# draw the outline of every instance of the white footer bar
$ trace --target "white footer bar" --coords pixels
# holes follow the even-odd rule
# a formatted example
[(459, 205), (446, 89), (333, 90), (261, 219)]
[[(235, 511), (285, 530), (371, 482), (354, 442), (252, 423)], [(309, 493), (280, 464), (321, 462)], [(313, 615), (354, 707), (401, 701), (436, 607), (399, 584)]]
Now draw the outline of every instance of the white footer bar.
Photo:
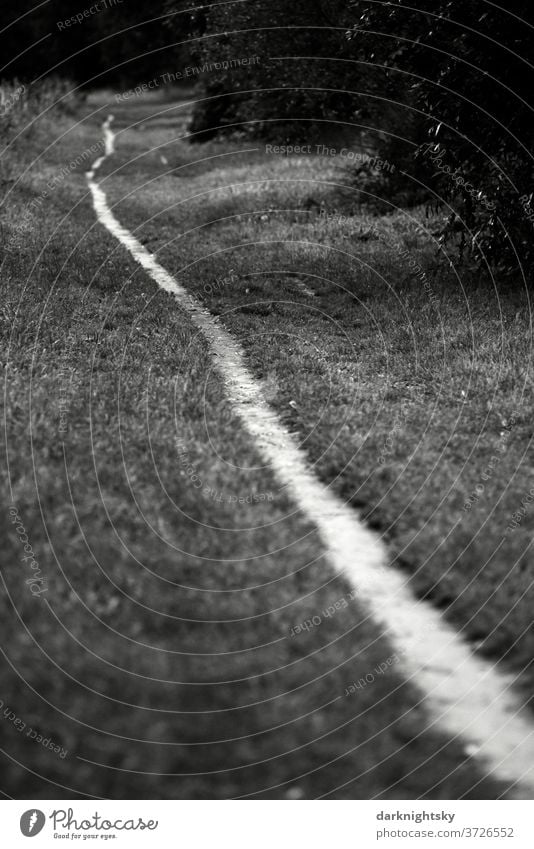
[(163, 801), (157, 800), (97, 801), (5, 801), (0, 803), (0, 818), (3, 847), (29, 846), (44, 847), (71, 844), (99, 846), (176, 848), (202, 849), (309, 849), (334, 845), (349, 849), (366, 849), (371, 846), (401, 849), (427, 849), (443, 847), (508, 847), (512, 849), (532, 849), (534, 845), (534, 803), (529, 801), (386, 801)]

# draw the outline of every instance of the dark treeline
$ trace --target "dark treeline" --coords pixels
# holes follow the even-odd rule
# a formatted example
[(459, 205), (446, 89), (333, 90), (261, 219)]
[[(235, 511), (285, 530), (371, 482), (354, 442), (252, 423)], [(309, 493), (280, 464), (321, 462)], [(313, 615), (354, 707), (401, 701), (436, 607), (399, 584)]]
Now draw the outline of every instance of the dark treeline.
[(182, 49), (172, 44), (180, 39), (166, 24), (163, 1), (143, 4), (129, 0), (52, 0), (36, 6), (35, 0), (2, 0), (2, 20), (0, 38), (0, 78), (16, 78), (33, 81), (50, 74), (67, 77), (82, 86), (123, 84), (142, 81), (175, 62)]
[[(534, 257), (532, 234), (534, 211), (532, 207), (534, 128), (532, 112), (533, 72), (529, 59), (534, 11), (529, 0), (510, 0), (505, 10), (483, 0), (418, 0), (416, 9), (411, 1), (393, 0), (387, 3), (350, 0), (272, 0), (268, 3), (238, 2), (199, 8), (193, 23), (193, 52), (200, 64), (208, 67), (203, 83), (207, 99), (198, 106), (192, 128), (200, 137), (235, 130), (281, 141), (320, 139), (327, 132), (325, 122), (369, 127), (372, 144), (397, 168), (380, 175), (381, 193), (390, 201), (432, 199), (450, 206), (452, 211), (443, 235), (479, 258), (505, 270), (517, 270), (518, 261), (530, 269)], [(253, 54), (259, 56), (257, 63), (244, 67), (231, 61)], [(166, 10), (177, 10), (184, 5), (168, 0)]]
[[(505, 11), (485, 0), (430, 0), (378, 2), (351, 0), (236, 0), (210, 5), (179, 0), (156, 0), (148, 7), (129, 0), (101, 0), (98, 12), (87, 0), (51, 1), (32, 11), (31, 0), (4, 0), (4, 30), (0, 37), (0, 54), (7, 64), (1, 75), (33, 79), (48, 72), (70, 76), (82, 84), (134, 84), (194, 62), (200, 94), (191, 128), (192, 140), (201, 141), (218, 134), (245, 134), (282, 142), (323, 140), (345, 127), (366, 128), (369, 143), (395, 167), (379, 174), (381, 196), (393, 202), (419, 202), (422, 198), (451, 206), (452, 211), (444, 235), (506, 271), (534, 258), (532, 231), (534, 212), (531, 207), (533, 176), (532, 66), (528, 60), (534, 14), (530, 0), (509, 0)], [(63, 22), (68, 18), (83, 15), (83, 20), (67, 27)]]

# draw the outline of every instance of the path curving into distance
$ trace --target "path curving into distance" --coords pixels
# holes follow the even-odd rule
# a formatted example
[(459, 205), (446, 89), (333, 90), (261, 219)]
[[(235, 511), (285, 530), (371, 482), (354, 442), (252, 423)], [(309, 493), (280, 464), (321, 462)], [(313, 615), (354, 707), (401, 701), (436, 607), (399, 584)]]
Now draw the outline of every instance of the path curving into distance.
[(354, 510), (347, 506), (318, 479), (309, 467), (306, 457), (264, 399), (261, 384), (248, 370), (241, 347), (212, 314), (159, 264), (153, 256), (112, 213), (105, 193), (96, 181), (96, 173), (106, 158), (114, 153), (113, 114), (104, 123), (105, 154), (97, 159), (86, 175), (98, 220), (160, 287), (174, 297), (207, 341), (232, 406), (254, 441), (258, 451), (288, 495), (315, 526), (321, 538), (328, 561), (356, 590), (358, 598), (380, 625), (401, 658), (400, 666), (404, 675), (419, 690), (429, 726), (461, 740), (486, 774), (507, 783), (509, 798), (534, 799), (534, 723), (513, 689), (514, 678), (473, 653), (469, 646), (430, 604), (415, 600), (401, 573), (387, 564), (387, 553), (377, 536), (360, 522)]

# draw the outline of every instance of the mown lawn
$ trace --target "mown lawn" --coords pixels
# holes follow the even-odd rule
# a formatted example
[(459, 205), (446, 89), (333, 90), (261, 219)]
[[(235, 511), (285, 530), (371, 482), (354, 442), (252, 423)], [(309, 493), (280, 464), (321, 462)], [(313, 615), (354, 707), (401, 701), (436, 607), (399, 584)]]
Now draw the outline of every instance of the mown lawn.
[[(118, 153), (111, 164), (108, 191), (118, 204), (117, 211), (179, 279), (202, 298), (244, 345), (257, 375), (266, 379), (270, 400), (293, 431), (298, 432), (319, 475), (359, 510), (369, 523), (383, 533), (399, 566), (408, 572), (415, 594), (433, 601), (483, 654), (509, 662), (530, 693), (530, 664), (534, 649), (531, 535), (534, 527), (532, 437), (532, 329), (529, 297), (519, 281), (515, 287), (464, 266), (452, 266), (433, 238), (440, 221), (418, 209), (377, 216), (346, 168), (346, 161), (326, 157), (266, 155), (260, 143), (252, 153), (221, 145), (170, 144), (169, 111), (145, 125), (142, 146), (134, 129), (119, 136)], [(136, 125), (139, 112), (132, 108), (120, 120)], [(183, 133), (180, 111), (176, 112), (176, 137)], [(420, 279), (417, 266), (427, 271), (426, 286)], [(214, 157), (207, 168), (193, 160)], [(161, 149), (170, 165), (159, 163)]]
[[(3, 493), (2, 706), (3, 793), (20, 798), (57, 798), (90, 795), (118, 798), (332, 797), (336, 798), (497, 797), (504, 789), (484, 777), (460, 744), (428, 729), (418, 694), (399, 676), (395, 651), (324, 559), (314, 530), (296, 514), (230, 409), (203, 341), (169, 295), (163, 295), (94, 220), (82, 168), (76, 169), (29, 215), (29, 203), (59, 170), (97, 141), (107, 109), (94, 99), (79, 126), (74, 117), (42, 125), (14, 159), (0, 214), (4, 239), (1, 278), (8, 476)], [(117, 214), (239, 337), (281, 418), (299, 434), (318, 472), (384, 533), (420, 595), (433, 598), (471, 638), (520, 669), (527, 655), (527, 557), (530, 514), (495, 554), (495, 542), (528, 483), (527, 322), (520, 297), (500, 299), (502, 318), (484, 282), (464, 295), (442, 276), (433, 283), (441, 307), (438, 315), (378, 239), (366, 238), (372, 219), (363, 211), (340, 227), (319, 217), (317, 204), (354, 211), (345, 176), (335, 161), (281, 160), (225, 143), (196, 148), (175, 140), (183, 131), (187, 110), (182, 107), (119, 134), (117, 155), (105, 168), (104, 187), (118, 203)], [(462, 510), (513, 410), (517, 414), (503, 458), (471, 511)], [(379, 225), (402, 236), (416, 254), (431, 262), (430, 250), (400, 212)], [(38, 597), (31, 594), (20, 534), (26, 535), (47, 589)], [(122, 127), (162, 107), (142, 101), (113, 111)], [(27, 735), (30, 727), (68, 753), (63, 758)], [(23, 165), (57, 140), (19, 180)], [(367, 676), (373, 681), (346, 696), (347, 688)]]

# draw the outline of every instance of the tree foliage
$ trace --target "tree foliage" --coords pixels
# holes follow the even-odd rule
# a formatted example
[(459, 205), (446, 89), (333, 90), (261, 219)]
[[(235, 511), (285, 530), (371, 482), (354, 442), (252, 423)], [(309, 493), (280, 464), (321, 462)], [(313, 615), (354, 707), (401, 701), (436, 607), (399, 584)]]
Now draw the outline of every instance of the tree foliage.
[[(282, 0), (241, 2), (237, 1), (209, 7), (199, 3), (191, 14), (194, 24), (192, 50), (197, 69), (202, 69), (203, 100), (198, 104), (192, 129), (200, 140), (217, 133), (236, 132), (282, 140), (319, 134), (318, 124), (333, 121), (349, 122), (354, 115), (354, 100), (349, 87), (350, 72), (342, 62), (334, 66), (327, 60), (333, 56), (340, 58), (350, 49), (346, 38), (348, 0), (295, 0), (290, 4)], [(180, 7), (173, 0), (168, 0), (167, 9), (176, 10)]]
[[(532, 120), (532, 67), (528, 60), (531, 39), (533, 11), (528, 0), (510, 0), (505, 10), (483, 0), (418, 0), (418, 9), (404, 0), (393, 0), (387, 3), (353, 3), (353, 9), (358, 18), (353, 27), (356, 54), (367, 53), (381, 69), (375, 83), (404, 100), (407, 110), (417, 110), (419, 133), (416, 155), (420, 167), (419, 174), (452, 210), (444, 236), (451, 237), (460, 227), (477, 259), (486, 259), (496, 266), (509, 270), (517, 267), (518, 258), (527, 269), (532, 264), (532, 224), (529, 204), (532, 197), (534, 124)], [(384, 144), (384, 155), (395, 158), (395, 144), (391, 140)]]
[[(528, 61), (533, 13), (527, 0), (510, 0), (505, 10), (481, 0), (395, 0), (388, 2), (357, 0), (298, 0), (291, 4), (250, 0), (209, 7), (198, 5), (192, 10), (194, 57), (202, 72), (203, 96), (197, 108), (192, 129), (199, 137), (236, 130), (286, 140), (325, 135), (325, 123), (368, 125), (370, 141), (397, 167), (380, 186), (390, 199), (432, 197), (449, 206), (451, 214), (443, 236), (452, 238), (461, 231), (458, 244), (506, 270), (532, 260), (532, 148), (534, 123), (531, 119), (532, 68)], [(259, 61), (250, 67), (231, 66), (232, 60), (257, 54)], [(176, 1), (168, 0), (166, 8), (177, 9)]]
[(460, 247), (469, 246), (477, 257), (507, 270), (532, 261), (533, 177), (532, 66), (528, 60), (534, 14), (529, 0), (509, 0), (505, 10), (488, 0), (299, 0), (231, 0), (210, 4), (180, 0), (155, 0), (149, 8), (121, 0), (104, 0), (109, 6), (65, 31), (57, 23), (92, 8), (86, 0), (56, 0), (36, 5), (30, 0), (4, 0), (0, 51), (4, 65), (0, 78), (36, 79), (52, 71), (75, 78), (80, 84), (137, 84), (162, 73), (191, 65), (189, 82), (201, 82), (191, 131), (197, 141), (222, 132), (255, 135), (281, 141), (324, 141), (342, 127), (367, 128), (368, 141), (397, 168), (380, 177), (380, 188), (388, 200), (419, 201), (426, 196), (449, 206), (451, 214), (443, 236), (457, 239)]
[(158, 71), (176, 63), (177, 50), (169, 45), (169, 34), (164, 25), (164, 0), (152, 3), (150, 7), (121, 0), (54, 0), (37, 5), (31, 0), (2, 0), (2, 30), (0, 34), (0, 78), (16, 78), (32, 81), (51, 74), (68, 77), (83, 85), (124, 84), (151, 79)]

